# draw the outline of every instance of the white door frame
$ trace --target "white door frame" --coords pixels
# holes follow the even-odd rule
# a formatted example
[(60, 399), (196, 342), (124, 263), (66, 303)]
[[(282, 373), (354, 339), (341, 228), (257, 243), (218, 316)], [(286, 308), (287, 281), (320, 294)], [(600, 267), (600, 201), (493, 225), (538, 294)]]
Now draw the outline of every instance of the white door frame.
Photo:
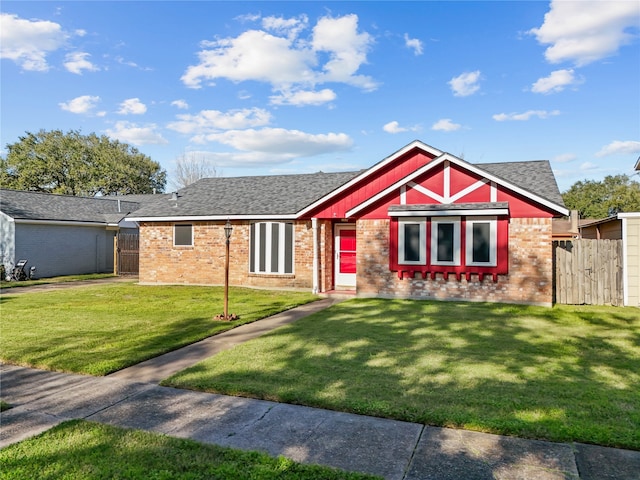
[[(356, 274), (340, 273), (340, 232), (343, 230), (356, 230), (356, 225), (353, 223), (335, 224), (334, 229), (334, 288), (346, 287), (347, 288), (356, 288)], [(356, 248), (357, 250), (357, 243)]]

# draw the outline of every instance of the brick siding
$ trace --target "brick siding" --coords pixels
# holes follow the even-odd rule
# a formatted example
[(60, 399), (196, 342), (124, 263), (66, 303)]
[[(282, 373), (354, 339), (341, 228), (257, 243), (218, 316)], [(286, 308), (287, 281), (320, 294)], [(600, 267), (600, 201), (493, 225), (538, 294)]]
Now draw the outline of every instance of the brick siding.
[[(224, 222), (193, 222), (193, 246), (173, 246), (173, 223), (157, 222), (142, 222), (140, 226), (140, 282), (147, 284), (189, 284), (220, 285), (224, 284), (225, 242)], [(237, 222), (233, 224), (233, 230), (230, 243), (229, 285), (265, 288), (312, 289), (313, 250), (311, 222), (302, 221), (294, 223), (294, 273), (290, 275), (254, 274), (249, 272), (250, 222)]]
[[(509, 225), (509, 274), (499, 275), (496, 283), (489, 274), (481, 282), (474, 273), (468, 282), (464, 276), (458, 281), (452, 273), (446, 278), (441, 274), (424, 279), (419, 275), (412, 279), (399, 279), (397, 273), (389, 270), (389, 219), (358, 220), (356, 225), (358, 249), (357, 256), (357, 292), (359, 296), (368, 296), (522, 303), (552, 305), (552, 278), (551, 219), (531, 218), (512, 218)], [(140, 227), (140, 281), (144, 283), (221, 285), (224, 281), (224, 222), (193, 222), (193, 247), (173, 246), (173, 224), (160, 222), (143, 222)], [(253, 274), (249, 272), (249, 222), (235, 222), (230, 247), (230, 285), (270, 288), (313, 289), (313, 232), (310, 221), (298, 221), (294, 223), (294, 275), (275, 275)], [(318, 220), (318, 243), (319, 291), (324, 292), (333, 289), (333, 222)]]
[(396, 272), (389, 271), (389, 220), (359, 220), (357, 226), (358, 255), (357, 262), (358, 273), (357, 290), (359, 296), (369, 296), (500, 302), (552, 305), (552, 277), (553, 273), (551, 239), (551, 219), (533, 218), (511, 218), (509, 228), (509, 274), (499, 275), (497, 283), (488, 275), (480, 282), (477, 275), (471, 275), (469, 282), (463, 277), (459, 280), (451, 274), (446, 278), (440, 273), (433, 280), (428, 276), (424, 280), (420, 274), (412, 279), (399, 279)]

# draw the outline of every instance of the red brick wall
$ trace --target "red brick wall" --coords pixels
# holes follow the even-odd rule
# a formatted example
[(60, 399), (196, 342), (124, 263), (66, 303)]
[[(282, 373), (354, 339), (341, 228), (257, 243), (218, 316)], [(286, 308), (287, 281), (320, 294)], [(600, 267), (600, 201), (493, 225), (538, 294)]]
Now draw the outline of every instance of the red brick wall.
[(446, 278), (441, 274), (437, 274), (434, 280), (428, 276), (425, 280), (419, 275), (412, 279), (399, 279), (396, 272), (389, 271), (389, 220), (360, 220), (357, 224), (358, 258), (358, 270), (357, 289), (358, 295), (367, 296), (398, 297), (521, 303), (552, 305), (552, 276), (551, 219), (523, 218), (510, 219), (509, 232), (509, 275), (499, 275), (496, 283), (489, 275), (480, 282), (477, 275), (472, 275), (469, 282), (464, 277), (459, 281), (453, 274)]
[[(193, 246), (173, 246), (173, 224), (162, 222), (142, 222), (140, 226), (140, 282), (150, 284), (191, 284), (220, 285), (224, 284), (225, 242), (224, 231), (224, 222), (193, 222)], [(230, 258), (229, 281), (230, 285), (271, 288), (312, 288), (313, 250), (311, 221), (294, 222), (294, 275), (275, 275), (253, 274), (249, 272), (249, 243), (250, 229), (249, 222), (234, 222), (230, 245)]]

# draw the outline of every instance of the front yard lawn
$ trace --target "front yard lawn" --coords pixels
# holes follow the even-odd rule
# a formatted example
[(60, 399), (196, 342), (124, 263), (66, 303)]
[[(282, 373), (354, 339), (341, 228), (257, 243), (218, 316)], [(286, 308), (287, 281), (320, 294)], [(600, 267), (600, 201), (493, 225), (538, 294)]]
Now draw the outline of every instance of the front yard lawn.
[(281, 457), (276, 459), (262, 453), (240, 451), (152, 433), (125, 429), (78, 420), (73, 420), (62, 424), (38, 436), (0, 450), (0, 479), (30, 480), (53, 479), (174, 479), (196, 480), (204, 479), (317, 480), (362, 480), (379, 478), (363, 474), (351, 473), (314, 465), (303, 465)]
[(640, 312), (637, 308), (565, 306), (551, 308), (508, 305), (368, 299), (356, 299), (342, 303), (215, 356), (165, 380), (163, 385), (287, 402), (435, 425), (556, 441), (575, 441), (640, 450)]
[(61, 290), (16, 294), (7, 293), (0, 297), (2, 312), (2, 336), (0, 342), (0, 361), (43, 369), (99, 375), (105, 375), (229, 329), (317, 299), (309, 293), (229, 288), (229, 312), (240, 315), (240, 319), (232, 322), (214, 321), (212, 317), (223, 312), (223, 287), (143, 286), (132, 283), (118, 283)]
[(4, 277), (0, 279), (0, 288), (4, 289), (26, 287), (38, 285), (62, 283), (92, 280), (96, 280), (114, 277), (114, 274), (85, 274), (83, 275), (73, 275), (53, 277), (43, 278), (38, 278), (33, 280), (17, 281), (6, 281)]

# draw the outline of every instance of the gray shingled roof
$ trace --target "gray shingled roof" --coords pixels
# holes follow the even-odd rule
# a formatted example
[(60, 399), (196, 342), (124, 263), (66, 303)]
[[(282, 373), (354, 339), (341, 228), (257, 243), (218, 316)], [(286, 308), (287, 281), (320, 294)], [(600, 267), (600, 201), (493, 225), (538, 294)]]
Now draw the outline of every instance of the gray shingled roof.
[(538, 161), (528, 161), (478, 164), (474, 164), (475, 167), (482, 169), (494, 176), (520, 187), (536, 195), (546, 199), (563, 207), (564, 203), (551, 168), (549, 161), (543, 160)]
[[(164, 199), (142, 207), (130, 216), (134, 218), (155, 217), (205, 216), (224, 216), (293, 215), (330, 193), (364, 171), (356, 172), (300, 174), (295, 175), (231, 177), (220, 177), (203, 179), (179, 191), (177, 201), (172, 201), (170, 195), (165, 195)], [(473, 164), (477, 167), (498, 178), (506, 181), (561, 206), (564, 204), (548, 161)]]
[[(172, 201), (172, 194), (122, 196), (118, 197), (79, 197), (20, 191), (0, 190), (0, 208), (2, 212), (17, 219), (82, 221), (104, 223), (115, 223), (128, 214), (132, 217), (231, 216), (293, 215), (335, 190), (364, 171), (355, 172), (323, 173), (289, 175), (205, 178), (179, 191), (177, 201)], [(548, 161), (517, 162), (472, 164), (496, 177), (561, 206), (565, 206)]]
[(59, 221), (68, 221), (106, 223), (117, 223), (128, 214), (139, 208), (140, 203), (109, 197), (81, 197), (65, 195), (60, 195), (37, 192), (0, 189), (0, 211), (5, 214), (15, 219)]
[(132, 217), (194, 216), (279, 215), (293, 215), (349, 181), (361, 172), (327, 173), (319, 172), (310, 174), (234, 177), (219, 177), (202, 179), (180, 190), (176, 202), (170, 199), (142, 206)]

